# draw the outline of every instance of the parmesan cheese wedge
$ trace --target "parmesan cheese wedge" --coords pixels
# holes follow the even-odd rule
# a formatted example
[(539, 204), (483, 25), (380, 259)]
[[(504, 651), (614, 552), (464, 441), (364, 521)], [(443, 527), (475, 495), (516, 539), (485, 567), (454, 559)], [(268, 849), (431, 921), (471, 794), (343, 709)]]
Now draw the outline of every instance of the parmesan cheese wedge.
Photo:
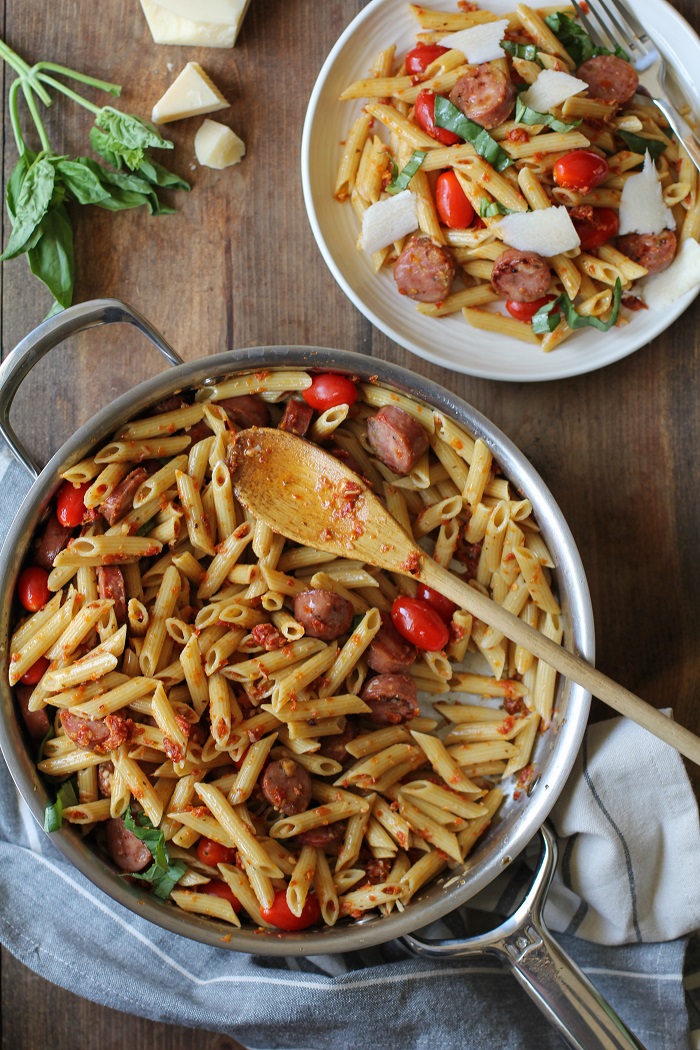
[(159, 6), (182, 18), (197, 22), (229, 26), (239, 26), (251, 0), (152, 0)]
[(522, 251), (531, 251), (546, 257), (570, 250), (580, 245), (580, 240), (566, 208), (561, 206), (521, 213), (515, 213), (505, 216), (500, 220), (499, 229), (505, 243), (510, 246)]
[(230, 128), (218, 122), (206, 118), (194, 139), (195, 154), (200, 165), (220, 170), (240, 162), (245, 153), (245, 144)]
[(189, 62), (153, 108), (152, 119), (156, 125), (192, 116), (205, 114), (225, 108), (230, 105), (197, 62)]
[(139, 0), (153, 40), (157, 44), (229, 48), (234, 46), (241, 23), (226, 25), (192, 20), (175, 14), (154, 0)]
[(507, 19), (497, 21), (478, 24), (469, 28), (455, 32), (439, 40), (441, 46), (461, 51), (469, 63), (476, 65), (503, 58), (505, 53), (499, 45), (509, 24)]
[(415, 195), (408, 189), (395, 195), (378, 201), (367, 208), (362, 217), (361, 246), (366, 253), (372, 254), (413, 232), (419, 227)]
[(525, 105), (539, 113), (548, 113), (551, 109), (577, 94), (588, 89), (588, 83), (566, 73), (548, 69), (544, 69), (538, 76), (534, 83), (520, 96), (521, 100)]
[(683, 242), (681, 249), (671, 265), (664, 271), (644, 280), (637, 288), (641, 297), (650, 309), (657, 310), (663, 309), (688, 292), (700, 286), (700, 245), (696, 240), (689, 238)]
[(664, 204), (661, 184), (658, 178), (654, 162), (647, 151), (642, 172), (629, 177), (623, 187), (619, 211), (619, 233), (659, 234), (663, 229), (675, 229), (676, 225), (672, 211)]

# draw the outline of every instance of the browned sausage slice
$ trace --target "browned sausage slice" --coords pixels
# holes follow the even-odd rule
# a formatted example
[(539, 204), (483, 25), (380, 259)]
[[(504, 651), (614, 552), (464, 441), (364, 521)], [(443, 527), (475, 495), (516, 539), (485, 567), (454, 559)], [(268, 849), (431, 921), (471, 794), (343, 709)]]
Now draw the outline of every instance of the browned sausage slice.
[(122, 819), (112, 818), (104, 822), (107, 850), (114, 863), (123, 871), (133, 873), (140, 872), (152, 862), (152, 854), (146, 845), (131, 831), (124, 824)]
[(355, 725), (349, 717), (346, 721), (345, 728), (341, 734), (336, 734), (321, 738), (321, 745), (317, 753), (340, 763), (344, 763), (348, 757), (346, 746), (355, 736), (357, 731)]
[(492, 129), (503, 123), (509, 116), (514, 106), (517, 91), (513, 83), (500, 69), (488, 63), (476, 67), (473, 71), (460, 78), (455, 84), (450, 94), (450, 101), (470, 119), (486, 129)]
[(101, 795), (105, 797), (110, 797), (112, 792), (112, 787), (114, 771), (114, 766), (113, 761), (109, 760), (104, 762), (98, 763), (97, 772), (98, 787)]
[(137, 490), (148, 477), (148, 472), (141, 466), (129, 473), (100, 505), (99, 510), (110, 526), (114, 525), (133, 507), (133, 500)]
[(58, 553), (66, 547), (73, 534), (73, 528), (61, 525), (54, 511), (49, 516), (43, 535), (38, 543), (34, 559), (35, 563), (48, 571), (53, 568), (53, 563)]
[(618, 250), (640, 265), (646, 268), (649, 274), (659, 273), (666, 269), (672, 262), (675, 256), (677, 245), (677, 238), (675, 232), (669, 229), (665, 229), (658, 234), (627, 234), (618, 238), (617, 244)]
[(118, 715), (108, 715), (103, 719), (87, 719), (76, 714), (67, 709), (62, 709), (60, 715), (62, 724), (66, 734), (75, 744), (82, 748), (88, 749), (98, 754), (105, 754), (117, 748), (128, 739), (133, 724), (130, 720)]
[(383, 674), (370, 679), (362, 689), (361, 696), (371, 709), (370, 720), (378, 725), (393, 725), (409, 721), (419, 714), (416, 685), (410, 676), (401, 674)]
[(341, 842), (345, 835), (347, 822), (344, 819), (330, 824), (313, 828), (294, 836), (294, 841), (298, 841), (306, 845), (322, 849), (333, 846)]
[(113, 600), (116, 620), (121, 625), (127, 622), (127, 607), (124, 578), (121, 569), (117, 566), (98, 566), (97, 571), (97, 580), (100, 598), (104, 600)]
[(402, 637), (396, 629), (388, 616), (382, 615), (382, 626), (374, 637), (365, 655), (366, 661), (371, 668), (380, 674), (402, 674), (408, 672), (416, 659), (417, 651), (414, 645)]
[(45, 737), (49, 730), (50, 724), (46, 710), (42, 708), (31, 712), (28, 707), (29, 700), (34, 690), (33, 686), (18, 685), (15, 691), (21, 714), (31, 738), (39, 743)]
[(295, 398), (290, 398), (286, 406), (284, 414), (279, 424), (279, 429), (293, 433), (298, 436), (303, 437), (306, 433), (310, 425), (313, 414), (313, 409), (305, 401)]
[(429, 236), (413, 235), (405, 245), (394, 266), (394, 277), (399, 293), (417, 301), (434, 303), (443, 301), (450, 292), (457, 270), (457, 264), (448, 248), (435, 243)]
[(388, 878), (392, 865), (392, 861), (387, 858), (371, 858), (366, 861), (360, 861), (365, 869), (366, 881), (372, 884), (384, 883)]
[(614, 101), (621, 105), (629, 101), (638, 89), (638, 75), (630, 63), (614, 55), (591, 57), (576, 70), (576, 76), (587, 83), (589, 97), (599, 99)]
[(231, 423), (241, 428), (247, 428), (255, 426), (267, 426), (269, 422), (269, 410), (266, 404), (253, 394), (247, 394), (220, 400), (217, 404), (226, 411)]
[(497, 258), (492, 269), (491, 282), (495, 291), (507, 299), (525, 303), (532, 302), (545, 296), (549, 288), (551, 277), (549, 267), (545, 259), (537, 253), (509, 248)]
[(286, 815), (293, 815), (306, 810), (311, 797), (312, 786), (309, 774), (305, 768), (292, 760), (284, 758), (270, 763), (265, 771), (261, 784), (263, 794), (273, 807)]
[(429, 442), (426, 431), (413, 417), (399, 407), (390, 405), (382, 407), (375, 415), (367, 418), (367, 435), (369, 444), (380, 460), (396, 474), (403, 475), (409, 474), (417, 459), (427, 450)]
[(188, 407), (188, 403), (182, 395), (174, 395), (165, 399), (149, 409), (147, 418), (150, 416), (168, 413), (176, 411), (182, 408)]
[(349, 631), (355, 612), (350, 601), (333, 592), (320, 589), (312, 589), (295, 595), (293, 601), (294, 618), (303, 626), (307, 635), (326, 641), (334, 640)]

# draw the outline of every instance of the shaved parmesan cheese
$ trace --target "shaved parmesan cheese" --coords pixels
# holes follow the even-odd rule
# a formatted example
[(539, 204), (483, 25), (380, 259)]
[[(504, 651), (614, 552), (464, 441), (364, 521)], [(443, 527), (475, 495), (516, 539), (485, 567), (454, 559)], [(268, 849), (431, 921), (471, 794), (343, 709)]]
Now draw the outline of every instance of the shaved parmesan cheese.
[(465, 56), (468, 62), (476, 65), (503, 58), (505, 53), (499, 45), (509, 24), (507, 19), (479, 24), (467, 29), (450, 34), (439, 41), (441, 46), (461, 51)]
[(530, 108), (540, 113), (547, 113), (555, 106), (559, 105), (571, 97), (588, 88), (588, 83), (566, 73), (548, 69), (544, 69), (538, 76), (534, 83), (520, 96), (522, 102)]
[(416, 197), (410, 190), (405, 190), (397, 194), (376, 202), (363, 213), (362, 220), (361, 246), (367, 253), (372, 254), (413, 232), (418, 228)]
[(506, 244), (522, 251), (531, 251), (544, 256), (551, 256), (580, 246), (580, 240), (566, 208), (561, 206), (527, 212), (515, 213), (503, 217), (499, 224), (500, 231)]
[(684, 241), (680, 251), (670, 266), (663, 272), (646, 279), (637, 287), (642, 298), (650, 309), (661, 310), (700, 284), (700, 244), (692, 238)]
[(631, 176), (626, 181), (622, 191), (619, 213), (619, 233), (659, 234), (663, 229), (675, 229), (676, 224), (672, 211), (664, 204), (661, 184), (658, 178), (654, 162), (647, 151), (642, 172)]

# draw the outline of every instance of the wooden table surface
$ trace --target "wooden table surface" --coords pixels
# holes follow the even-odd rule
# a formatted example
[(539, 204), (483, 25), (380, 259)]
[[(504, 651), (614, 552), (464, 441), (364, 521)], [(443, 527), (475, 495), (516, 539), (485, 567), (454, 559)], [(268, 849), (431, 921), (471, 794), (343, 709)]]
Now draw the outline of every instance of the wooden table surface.
[[(223, 173), (193, 166), (196, 119), (171, 124), (166, 130), (177, 146), (165, 160), (192, 183), (191, 194), (177, 194), (178, 215), (153, 219), (141, 210), (117, 215), (91, 208), (76, 216), (77, 278), (75, 301), (118, 295), (143, 312), (187, 360), (249, 345), (293, 343), (350, 349), (405, 365), (455, 391), (501, 427), (541, 472), (567, 518), (587, 571), (595, 617), (599, 668), (659, 707), (673, 706), (677, 720), (700, 732), (700, 561), (697, 538), (700, 509), (700, 415), (697, 404), (700, 358), (700, 306), (696, 303), (660, 338), (614, 366), (578, 378), (542, 384), (499, 383), (458, 375), (414, 357), (377, 332), (351, 305), (327, 270), (313, 240), (303, 205), (299, 168), (301, 130), (306, 104), (323, 59), (346, 24), (364, 6), (361, 0), (254, 0), (234, 51), (155, 46), (136, 0), (96, 4), (94, 0), (0, 0), (4, 39), (29, 61), (54, 60), (125, 85), (120, 106), (144, 117), (186, 60), (199, 60), (232, 103), (222, 116), (248, 144), (244, 163)], [(14, 420), (33, 451), (43, 460), (100, 406), (163, 367), (155, 352), (130, 330), (90, 332), (44, 358), (15, 401)], [(130, 1018), (69, 995), (35, 976), (2, 951), (2, 1046), (17, 1050), (130, 1047), (178, 1050), (192, 1045), (192, 1032)], [(2, 267), (2, 353), (6, 353), (45, 316), (50, 299), (20, 259)], [(48, 116), (47, 127), (58, 151), (74, 154), (86, 152), (90, 115), (59, 102)], [(8, 120), (4, 125), (3, 173), (5, 181), (17, 158)], [(236, 1046), (231, 1040), (198, 1032), (196, 1045), (210, 1050)], [(700, 29), (694, 0), (677, 0), (678, 9)], [(3, 213), (3, 244), (9, 226)], [(4, 98), (10, 81), (4, 70)]]

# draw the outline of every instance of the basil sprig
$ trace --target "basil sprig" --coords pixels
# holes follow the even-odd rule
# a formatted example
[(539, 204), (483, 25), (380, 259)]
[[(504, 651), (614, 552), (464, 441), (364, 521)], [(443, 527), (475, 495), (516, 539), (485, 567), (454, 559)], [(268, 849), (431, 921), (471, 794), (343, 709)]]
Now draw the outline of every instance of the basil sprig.
[(649, 152), (653, 160), (657, 160), (667, 148), (667, 144), (658, 140), (651, 140), (637, 135), (633, 133), (618, 129), (617, 133), (624, 141), (631, 151), (644, 155), (646, 151)]
[(549, 113), (541, 113), (534, 110), (523, 103), (519, 96), (516, 101), (515, 115), (514, 119), (516, 123), (521, 123), (527, 125), (536, 125), (540, 124), (549, 126), (553, 131), (561, 133), (567, 133), (582, 123), (581, 119), (569, 123), (559, 120)]
[(570, 298), (566, 292), (562, 292), (556, 299), (543, 305), (534, 315), (532, 319), (532, 329), (535, 334), (546, 334), (555, 330), (560, 322), (562, 314), (570, 329), (576, 329), (587, 327), (594, 327), (601, 331), (606, 332), (616, 324), (619, 316), (622, 292), (621, 280), (618, 278), (615, 283), (613, 294), (611, 315), (608, 320), (604, 321), (597, 317), (580, 315), (575, 309)]
[(162, 899), (166, 899), (186, 870), (186, 864), (181, 860), (170, 861), (163, 832), (153, 827), (149, 818), (143, 813), (139, 813), (135, 821), (128, 808), (123, 818), (125, 827), (144, 843), (152, 854), (153, 864), (143, 873), (129, 873), (129, 877), (151, 882), (154, 895)]
[(471, 144), (479, 156), (486, 160), (497, 171), (501, 171), (514, 163), (508, 155), (488, 133), (483, 127), (467, 118), (459, 109), (443, 96), (436, 95), (434, 106), (434, 122), (437, 127), (441, 127), (452, 132)]
[(521, 44), (506, 40), (500, 41), (500, 47), (514, 57), (536, 62), (542, 65), (538, 58), (538, 49), (537, 45), (531, 44)]
[(386, 192), (390, 194), (396, 194), (406, 189), (413, 177), (419, 169), (428, 152), (415, 149), (406, 164), (400, 172), (395, 174), (392, 180), (386, 187)]
[(613, 52), (601, 46), (596, 45), (590, 36), (580, 24), (561, 12), (555, 12), (545, 17), (545, 22), (562, 44), (577, 66), (592, 57), (603, 55), (614, 55), (625, 60), (629, 60), (628, 53), (618, 46)]
[(58, 789), (55, 803), (46, 807), (44, 814), (44, 829), (48, 834), (57, 830), (62, 826), (63, 810), (71, 806), (77, 805), (78, 800), (73, 782), (69, 780), (63, 783)]

